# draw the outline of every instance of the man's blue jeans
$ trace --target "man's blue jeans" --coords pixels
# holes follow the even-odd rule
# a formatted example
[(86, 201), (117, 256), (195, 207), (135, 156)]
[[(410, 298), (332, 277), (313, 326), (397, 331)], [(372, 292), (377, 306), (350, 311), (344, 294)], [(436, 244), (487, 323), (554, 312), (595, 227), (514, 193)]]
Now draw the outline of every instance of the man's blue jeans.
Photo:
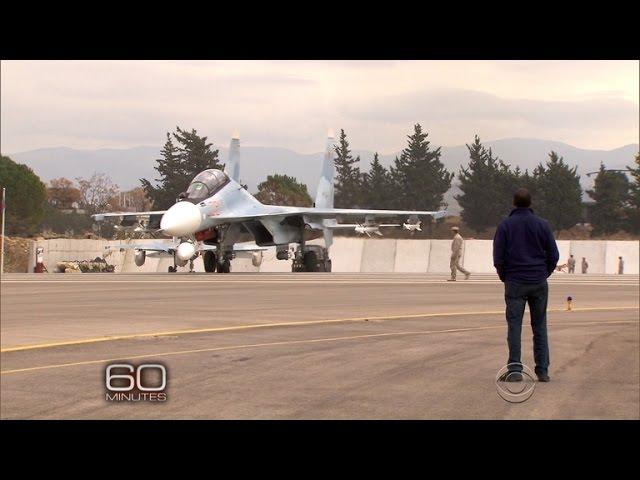
[[(549, 365), (549, 352), (547, 330), (547, 320), (546, 316), (548, 297), (548, 285), (546, 279), (543, 283), (535, 284), (520, 284), (512, 282), (505, 282), (506, 317), (508, 325), (508, 334), (507, 338), (509, 349), (508, 364), (516, 363), (521, 364), (521, 338), (522, 322), (526, 303), (529, 305), (533, 335), (534, 358), (536, 366), (536, 373), (547, 373)], [(523, 367), (510, 367), (509, 371), (521, 371)]]

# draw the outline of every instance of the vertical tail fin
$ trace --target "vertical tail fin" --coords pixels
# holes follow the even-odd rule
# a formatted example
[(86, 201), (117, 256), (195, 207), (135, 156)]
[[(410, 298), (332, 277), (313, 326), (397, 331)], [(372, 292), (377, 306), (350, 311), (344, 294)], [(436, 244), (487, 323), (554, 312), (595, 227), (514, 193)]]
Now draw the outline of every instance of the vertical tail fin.
[[(316, 192), (315, 205), (316, 208), (333, 208), (334, 204), (334, 138), (330, 133), (327, 139), (325, 155), (323, 161), (321, 175)], [(323, 229), (325, 243), (325, 247), (328, 248), (331, 246), (333, 239), (333, 230), (327, 228)], [(326, 218), (322, 223), (327, 226), (331, 223), (336, 223), (335, 219), (328, 220)]]
[(229, 157), (225, 167), (225, 171), (230, 178), (236, 182), (240, 183), (240, 143), (239, 134), (234, 134), (234, 136), (232, 137), (229, 149)]
[(326, 149), (322, 166), (321, 177), (319, 181), (316, 193), (315, 204), (316, 208), (333, 208), (334, 204), (334, 140), (332, 136), (327, 137)]

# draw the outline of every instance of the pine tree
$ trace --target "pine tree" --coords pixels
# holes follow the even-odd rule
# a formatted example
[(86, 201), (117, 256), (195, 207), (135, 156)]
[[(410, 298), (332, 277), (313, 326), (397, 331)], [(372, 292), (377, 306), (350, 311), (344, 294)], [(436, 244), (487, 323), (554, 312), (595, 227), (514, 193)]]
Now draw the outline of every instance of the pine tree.
[(511, 194), (515, 193), (516, 190), (520, 188), (524, 188), (528, 189), (532, 196), (532, 197), (536, 197), (536, 180), (535, 176), (529, 173), (528, 169), (525, 169), (525, 171), (523, 174), (518, 166), (512, 171), (513, 178), (512, 183)]
[(345, 132), (342, 128), (339, 139), (339, 144), (334, 147), (336, 156), (334, 160), (336, 173), (335, 180), (334, 203), (336, 207), (347, 208), (352, 208), (360, 206), (362, 193), (362, 182), (363, 178), (358, 165), (361, 157), (353, 158)]
[(254, 197), (264, 204), (275, 205), (291, 206), (310, 207), (312, 204), (312, 200), (307, 190), (307, 184), (299, 183), (296, 178), (285, 175), (274, 174), (276, 175), (269, 175), (266, 180), (258, 185), (258, 192)]
[(441, 207), (444, 195), (450, 187), (454, 174), (447, 171), (440, 160), (441, 152), (440, 146), (434, 150), (430, 150), (430, 143), (427, 139), (428, 133), (422, 131), (422, 127), (416, 123), (413, 135), (408, 135), (408, 145), (395, 160), (391, 170), (391, 177), (394, 183), (395, 197), (394, 207), (410, 210), (436, 210)]
[(212, 143), (207, 143), (207, 137), (200, 137), (194, 129), (188, 132), (176, 127), (176, 133), (167, 133), (167, 139), (161, 151), (161, 158), (156, 160), (157, 164), (155, 168), (159, 175), (156, 181), (158, 185), (153, 185), (148, 179), (140, 179), (147, 196), (152, 200), (155, 209), (162, 209), (167, 208), (175, 202), (179, 194), (185, 191), (193, 177), (205, 169), (214, 168), (223, 169), (224, 165), (220, 164), (218, 158), (218, 150), (212, 150)]
[(580, 222), (582, 206), (581, 201), (581, 194), (580, 177), (577, 173), (577, 167), (570, 168), (556, 152), (551, 151), (545, 167), (541, 164), (534, 170), (533, 175), (534, 191), (532, 205), (537, 214), (545, 218), (556, 232), (569, 228)]
[(392, 184), (389, 172), (380, 162), (378, 153), (376, 152), (372, 161), (369, 172), (365, 173), (363, 179), (363, 207), (374, 209), (383, 209), (388, 208), (392, 197), (393, 197)]
[(627, 167), (634, 181), (630, 184), (629, 199), (626, 210), (626, 214), (628, 223), (628, 229), (633, 233), (640, 234), (640, 152), (635, 157), (635, 168)]
[(479, 233), (490, 227), (497, 225), (502, 218), (509, 212), (511, 196), (515, 178), (517, 177), (503, 161), (494, 156), (491, 149), (487, 150), (481, 143), (480, 139), (476, 134), (473, 145), (466, 145), (469, 151), (470, 161), (467, 168), (461, 167), (458, 177), (462, 194), (455, 197), (462, 208), (461, 217), (467, 225)]
[(601, 163), (599, 172), (595, 180), (593, 189), (586, 192), (595, 202), (591, 214), (591, 223), (594, 228), (593, 234), (605, 234), (614, 233), (625, 228), (626, 224), (626, 213), (625, 208), (629, 199), (629, 183), (628, 179), (624, 173), (611, 171), (607, 171), (603, 163)]

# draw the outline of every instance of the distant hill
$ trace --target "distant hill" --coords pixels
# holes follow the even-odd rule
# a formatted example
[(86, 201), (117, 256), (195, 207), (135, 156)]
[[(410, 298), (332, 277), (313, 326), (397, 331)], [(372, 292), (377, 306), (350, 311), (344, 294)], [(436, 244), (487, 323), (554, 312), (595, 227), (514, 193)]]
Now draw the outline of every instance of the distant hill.
[[(45, 181), (62, 176), (72, 179), (79, 176), (86, 177), (95, 172), (107, 173), (123, 190), (140, 185), (138, 178), (155, 178), (155, 160), (159, 155), (160, 147), (141, 146), (125, 149), (78, 150), (64, 147), (48, 148), (9, 154), (14, 161), (28, 165)], [(485, 143), (496, 155), (507, 163), (531, 171), (538, 163), (546, 161), (551, 150), (558, 152), (569, 164), (578, 166), (583, 188), (591, 188), (594, 179), (586, 177), (585, 173), (598, 170), (601, 161), (609, 168), (622, 168), (631, 164), (639, 148), (639, 144), (631, 144), (612, 150), (592, 150), (580, 149), (561, 142), (534, 139), (510, 138)], [(285, 148), (241, 146), (241, 178), (253, 193), (257, 188), (257, 184), (264, 180), (268, 174), (278, 173), (290, 175), (305, 183), (313, 197), (320, 172), (323, 153), (301, 154)], [(468, 151), (464, 145), (442, 148), (442, 161), (448, 170), (458, 172), (460, 166), (468, 163)], [(373, 157), (373, 151), (354, 150), (354, 154), (361, 156), (361, 168), (366, 171)], [(445, 197), (453, 214), (459, 212), (459, 208), (453, 197), (458, 191), (454, 186)], [(390, 165), (397, 154), (380, 155), (381, 162), (386, 166)], [(218, 147), (220, 151), (221, 161), (226, 162), (228, 147)]]

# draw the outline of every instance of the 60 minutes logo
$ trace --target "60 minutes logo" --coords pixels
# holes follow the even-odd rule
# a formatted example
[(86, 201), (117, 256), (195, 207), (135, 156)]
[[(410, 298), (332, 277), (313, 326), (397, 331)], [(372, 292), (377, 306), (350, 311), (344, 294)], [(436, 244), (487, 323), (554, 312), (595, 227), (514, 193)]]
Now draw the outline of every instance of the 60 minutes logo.
[(165, 402), (167, 399), (166, 389), (168, 376), (166, 366), (157, 363), (151, 364), (143, 364), (136, 366), (124, 363), (108, 365), (105, 370), (105, 380), (106, 392), (105, 397), (107, 401), (128, 402), (150, 401), (151, 402)]

